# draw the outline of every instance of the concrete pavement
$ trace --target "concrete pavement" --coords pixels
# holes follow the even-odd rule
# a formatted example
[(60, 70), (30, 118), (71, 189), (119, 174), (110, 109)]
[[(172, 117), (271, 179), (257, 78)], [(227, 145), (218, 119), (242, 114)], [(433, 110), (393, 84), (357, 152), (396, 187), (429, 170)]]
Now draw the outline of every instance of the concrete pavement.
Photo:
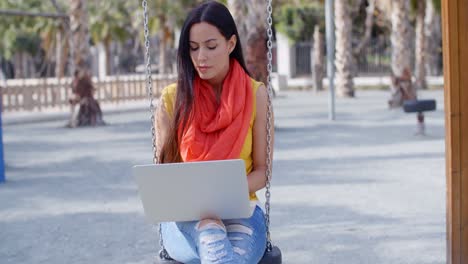
[[(283, 250), (284, 263), (409, 264), (445, 264), (445, 177), (443, 91), (421, 92), (420, 98), (437, 98), (438, 110), (427, 114), (427, 137), (415, 136), (416, 117), (397, 110), (388, 110), (386, 104), (388, 93), (383, 91), (358, 91), (356, 99), (337, 99), (337, 121), (327, 121), (327, 93), (285, 92), (275, 102), (276, 132), (272, 203), (272, 239)], [(0, 185), (0, 258), (2, 263), (150, 263), (157, 251), (157, 232), (145, 220), (130, 169), (133, 164), (151, 163), (149, 112), (143, 109), (104, 115), (109, 126), (94, 128), (65, 129), (62, 120), (22, 124), (18, 122), (4, 126), (4, 142), (7, 182)]]

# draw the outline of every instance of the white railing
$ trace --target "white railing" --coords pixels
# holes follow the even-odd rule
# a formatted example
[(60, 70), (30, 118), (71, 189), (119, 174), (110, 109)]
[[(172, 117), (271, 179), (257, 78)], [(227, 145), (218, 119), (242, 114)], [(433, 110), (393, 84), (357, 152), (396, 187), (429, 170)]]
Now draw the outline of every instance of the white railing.
[[(3, 112), (20, 111), (39, 111), (49, 108), (68, 108), (69, 104), (68, 100), (71, 94), (71, 78), (42, 78), (40, 79), (15, 79), (7, 80), (5, 87), (1, 88), (3, 108)], [(109, 76), (101, 79), (93, 78), (93, 84), (96, 89), (94, 96), (99, 102), (108, 102), (115, 103), (145, 99), (148, 95), (146, 89), (146, 79), (144, 75), (138, 74), (132, 75)], [(154, 97), (158, 97), (162, 89), (169, 84), (176, 81), (176, 75), (152, 75)]]

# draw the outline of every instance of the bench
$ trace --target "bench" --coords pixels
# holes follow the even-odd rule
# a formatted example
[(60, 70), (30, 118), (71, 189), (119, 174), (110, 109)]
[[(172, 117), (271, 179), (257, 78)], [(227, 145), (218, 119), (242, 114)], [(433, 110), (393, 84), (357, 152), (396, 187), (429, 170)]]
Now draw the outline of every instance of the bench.
[(424, 112), (428, 111), (432, 111), (436, 110), (436, 101), (433, 99), (426, 99), (424, 100), (407, 100), (403, 102), (403, 108), (404, 112), (409, 113), (417, 113), (417, 119), (418, 123), (417, 130), (417, 135), (425, 135), (424, 113)]

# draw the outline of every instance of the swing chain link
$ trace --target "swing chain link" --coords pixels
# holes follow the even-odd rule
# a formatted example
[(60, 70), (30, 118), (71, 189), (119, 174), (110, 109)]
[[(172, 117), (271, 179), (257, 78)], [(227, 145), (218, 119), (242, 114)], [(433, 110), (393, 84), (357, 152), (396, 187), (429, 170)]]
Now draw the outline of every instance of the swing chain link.
[(272, 246), (270, 232), (270, 199), (271, 195), (270, 188), (271, 190), (272, 167), (272, 148), (271, 144), (272, 138), (271, 134), (272, 126), (271, 128), (273, 111), (272, 106), (272, 88), (271, 84), (272, 64), (272, 4), (272, 0), (267, 0), (267, 34), (268, 38), (267, 43), (268, 52), (267, 53), (267, 62), (268, 60), (267, 68), (268, 72), (267, 83), (268, 96), (267, 123), (266, 127), (267, 131), (267, 154), (266, 163), (267, 167), (266, 172), (266, 189), (265, 196), (266, 200), (265, 205), (265, 216), (267, 236), (267, 250), (270, 251), (272, 250)]
[[(152, 143), (153, 157), (153, 163), (159, 163), (159, 160), (157, 150), (156, 142), (155, 119), (155, 107), (153, 103), (153, 98), (151, 69), (150, 42), (149, 34), (148, 9), (147, 0), (142, 0), (143, 14), (144, 18), (143, 21), (144, 25), (144, 29), (146, 64), (146, 87), (148, 94), (150, 106), (151, 124)], [(159, 241), (160, 248), (159, 255), (160, 259), (171, 259), (164, 247), (161, 229), (161, 224), (158, 225)]]

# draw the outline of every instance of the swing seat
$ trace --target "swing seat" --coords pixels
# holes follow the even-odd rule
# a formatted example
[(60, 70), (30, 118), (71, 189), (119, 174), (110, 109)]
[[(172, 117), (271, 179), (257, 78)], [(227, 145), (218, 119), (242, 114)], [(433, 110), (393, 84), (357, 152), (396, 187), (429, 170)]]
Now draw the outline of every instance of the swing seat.
[(403, 108), (404, 112), (409, 113), (419, 112), (418, 113), (429, 111), (433, 111), (436, 110), (436, 101), (432, 99), (427, 99), (423, 100), (408, 100), (404, 101)]
[(270, 251), (266, 251), (264, 255), (260, 261), (259, 264), (281, 264), (282, 262), (282, 255), (280, 249), (276, 246), (272, 246), (272, 250)]
[[(272, 246), (272, 250), (270, 251), (265, 251), (264, 255), (258, 264), (281, 264), (282, 262), (282, 255), (280, 249), (276, 246)], [(154, 264), (183, 264), (179, 262), (172, 259), (163, 259), (159, 257), (158, 256)]]

